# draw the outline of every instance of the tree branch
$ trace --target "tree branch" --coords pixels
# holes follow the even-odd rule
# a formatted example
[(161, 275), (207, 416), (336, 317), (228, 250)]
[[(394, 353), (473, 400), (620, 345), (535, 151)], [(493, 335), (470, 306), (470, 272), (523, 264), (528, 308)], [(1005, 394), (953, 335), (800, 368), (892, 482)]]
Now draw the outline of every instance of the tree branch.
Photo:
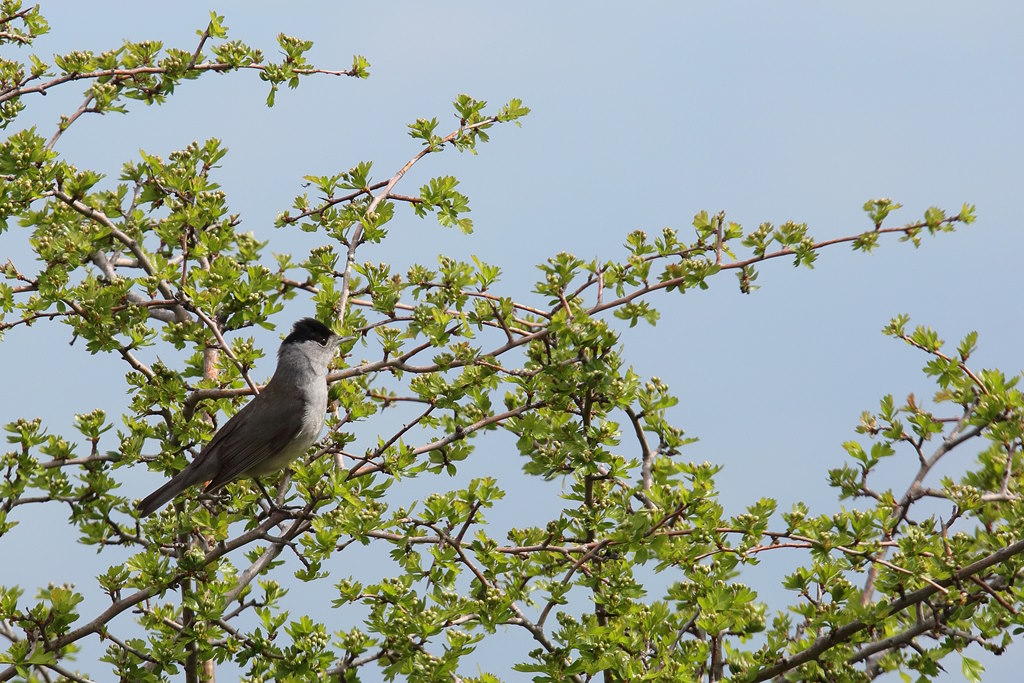
[[(892, 602), (887, 614), (894, 615), (907, 608), (918, 605), (939, 592), (940, 588), (952, 586), (1010, 558), (1024, 551), (1024, 539), (1005, 547), (957, 571), (951, 576), (912, 592)], [(806, 649), (773, 665), (760, 670), (750, 680), (755, 683), (768, 680), (794, 669), (801, 665), (814, 660), (829, 649), (847, 641), (857, 633), (869, 627), (868, 623), (861, 620), (854, 620), (842, 626), (833, 629), (827, 634), (818, 638)]]

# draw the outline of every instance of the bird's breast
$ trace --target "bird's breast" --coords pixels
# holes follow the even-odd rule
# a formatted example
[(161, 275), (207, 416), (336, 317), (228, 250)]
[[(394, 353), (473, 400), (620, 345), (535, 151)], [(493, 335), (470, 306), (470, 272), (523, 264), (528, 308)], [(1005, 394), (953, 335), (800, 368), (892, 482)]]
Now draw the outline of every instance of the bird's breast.
[(285, 468), (294, 460), (303, 455), (318, 438), (323, 428), (327, 405), (327, 393), (325, 388), (321, 395), (307, 395), (302, 401), (304, 408), (298, 430), (287, 446), (250, 469), (249, 474), (256, 476), (261, 476), (273, 473)]

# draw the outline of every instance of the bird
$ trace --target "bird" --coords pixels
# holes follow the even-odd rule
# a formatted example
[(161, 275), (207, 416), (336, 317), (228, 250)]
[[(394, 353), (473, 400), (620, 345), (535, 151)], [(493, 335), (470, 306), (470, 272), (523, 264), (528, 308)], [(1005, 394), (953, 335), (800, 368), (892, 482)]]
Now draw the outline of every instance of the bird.
[(264, 389), (224, 424), (194, 460), (167, 482), (136, 505), (139, 517), (146, 517), (193, 485), (207, 482), (204, 491), (213, 492), (240, 477), (258, 477), (279, 471), (305, 452), (318, 438), (324, 425), (328, 401), (327, 370), (343, 339), (318, 320), (307, 317), (297, 321), (279, 347), (277, 367), (271, 379)]

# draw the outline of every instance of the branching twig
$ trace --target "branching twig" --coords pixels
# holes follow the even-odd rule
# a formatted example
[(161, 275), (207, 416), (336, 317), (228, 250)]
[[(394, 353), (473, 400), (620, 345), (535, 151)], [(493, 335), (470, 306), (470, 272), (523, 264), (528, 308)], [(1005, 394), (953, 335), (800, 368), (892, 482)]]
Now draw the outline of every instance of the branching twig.
[[(0, 91), (0, 103), (30, 94), (43, 94), (47, 91), (64, 83), (81, 80), (92, 80), (104, 78), (111, 78), (123, 81), (145, 75), (161, 75), (167, 73), (167, 68), (156, 66), (139, 66), (141, 67), (103, 69), (86, 72), (74, 72), (65, 74), (45, 82), (30, 86), (22, 86)], [(245, 69), (260, 71), (266, 71), (267, 65), (261, 64), (251, 64), (235, 65), (218, 62), (206, 62), (199, 64), (195, 64), (190, 70), (194, 72), (222, 72)], [(305, 75), (317, 74), (335, 76), (358, 76), (357, 70), (330, 70), (311, 68), (295, 68), (294, 73)]]
[[(496, 115), (474, 124), (463, 126), (444, 137), (437, 146), (427, 145), (408, 161), (388, 180), (381, 191), (374, 195), (365, 212), (365, 216), (372, 217), (380, 203), (389, 197), (392, 190), (395, 186), (413, 166), (428, 154), (438, 150), (458, 137), (470, 131), (492, 125), (500, 120)], [(351, 291), (351, 275), (355, 262), (355, 253), (362, 241), (363, 229), (362, 224), (358, 224), (348, 240), (348, 248), (343, 276), (341, 296), (337, 312), (339, 320), (343, 320)]]
[[(937, 586), (930, 585), (907, 594), (903, 597), (892, 601), (887, 613), (892, 615), (911, 607), (919, 605), (939, 592), (939, 587), (947, 587), (953, 585), (1024, 552), (1024, 540), (1020, 540), (992, 553), (957, 571), (950, 577), (937, 581)], [(760, 670), (750, 680), (754, 683), (771, 679), (815, 659), (827, 650), (850, 639), (855, 634), (869, 627), (867, 622), (860, 620), (855, 620), (833, 629), (827, 634), (818, 638), (808, 647), (800, 652), (777, 663)]]

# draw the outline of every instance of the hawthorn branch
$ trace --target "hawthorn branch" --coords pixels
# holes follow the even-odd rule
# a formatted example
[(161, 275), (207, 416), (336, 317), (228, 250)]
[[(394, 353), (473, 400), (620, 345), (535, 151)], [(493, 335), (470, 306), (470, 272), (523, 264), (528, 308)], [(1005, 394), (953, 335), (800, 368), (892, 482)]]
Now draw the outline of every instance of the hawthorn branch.
[(101, 110), (97, 108), (88, 106), (94, 101), (93, 95), (88, 95), (74, 113), (68, 117), (62, 117), (62, 121), (58, 125), (57, 129), (47, 143), (45, 149), (51, 151), (59, 139), (67, 129), (85, 113), (97, 113)]
[[(168, 283), (158, 277), (156, 270), (142, 246), (137, 241), (122, 230), (104, 213), (68, 195), (58, 187), (51, 191), (52, 195), (83, 216), (101, 225), (109, 231), (111, 235), (132, 252), (142, 269), (149, 275), (157, 279), (156, 287), (166, 300), (178, 300)], [(184, 308), (179, 305), (175, 310), (177, 323), (188, 320), (188, 315)]]
[[(546, 402), (533, 402), (505, 412), (484, 418), (465, 427), (459, 426), (455, 432), (444, 437), (412, 449), (412, 455), (417, 456), (443, 448), (456, 441), (464, 439), (474, 432), (543, 406)], [(384, 465), (355, 466), (349, 473), (349, 477), (362, 476), (385, 470)]]
[[(517, 616), (507, 622), (510, 624), (521, 626), (527, 630), (535, 640), (539, 643), (550, 653), (554, 652), (558, 649), (545, 633), (542, 627), (528, 619), (516, 603), (511, 603), (509, 607)], [(578, 674), (570, 674), (568, 677), (576, 683), (584, 683), (584, 679)]]
[[(400, 357), (365, 363), (328, 374), (329, 381), (334, 382), (387, 369), (395, 369), (418, 374), (448, 370), (466, 366), (473, 361), (455, 359), (443, 368), (436, 364), (417, 366), (409, 365), (407, 360), (432, 347), (429, 343), (417, 347)], [(584, 315), (591, 316), (618, 307), (662, 289), (683, 284), (684, 276), (653, 284), (646, 284), (627, 294), (613, 300), (597, 304), (584, 311)], [(536, 331), (521, 336), (481, 355), (487, 357), (497, 357), (520, 346), (545, 339), (551, 334), (549, 328), (541, 328)], [(787, 248), (745, 260), (723, 265), (720, 270), (736, 269), (761, 261), (792, 255), (795, 251)], [(839, 244), (851, 242), (859, 238), (860, 233), (814, 243), (813, 248), (819, 250)], [(880, 231), (884, 233), (905, 234), (924, 227), (925, 223), (921, 222), (894, 228), (885, 228)], [(957, 215), (942, 222), (949, 223), (957, 221)], [(551, 316), (545, 312), (545, 317)]]
[(435, 409), (436, 405), (430, 405), (424, 412), (403, 426), (384, 443), (373, 451), (372, 455), (362, 458), (348, 471), (347, 478), (351, 478), (370, 461), (378, 457), (385, 451), (393, 445), (406, 433), (416, 425), (429, 416)]
[(192, 311), (210, 330), (217, 341), (219, 346), (234, 364), (243, 378), (252, 393), (258, 395), (259, 391), (257, 386), (250, 377), (248, 373), (248, 369), (237, 357), (233, 352), (223, 336), (217, 324), (198, 307), (194, 306), (189, 306)]
[(911, 336), (904, 334), (896, 335), (908, 344), (914, 347), (949, 363), (954, 364), (969, 377), (981, 393), (987, 395), (990, 393), (986, 385), (982, 381), (966, 364), (962, 359), (954, 362), (952, 358), (937, 349), (924, 346), (916, 341)]
[[(656, 291), (681, 285), (686, 281), (686, 275), (651, 284), (647, 284), (630, 293), (616, 299), (594, 306), (587, 311), (588, 315), (619, 307), (636, 299)], [(796, 254), (796, 250), (789, 248), (783, 248), (778, 250), (721, 265), (720, 271), (739, 270), (761, 262)], [(813, 251), (819, 251), (825, 248), (855, 241), (861, 237), (863, 232), (813, 243), (810, 248)], [(910, 234), (929, 226), (926, 221), (920, 221), (901, 226), (881, 229), (876, 232), (884, 234)], [(940, 224), (952, 224), (961, 220), (960, 214), (942, 220)], [(688, 249), (687, 252), (709, 250), (705, 247), (697, 249)]]
[[(652, 484), (652, 466), (653, 460), (657, 455), (657, 451), (651, 449), (643, 429), (642, 419), (629, 405), (624, 409), (634, 428), (634, 431), (641, 448), (642, 462), (642, 480), (644, 491), (650, 491)], [(647, 503), (648, 509), (654, 509), (654, 505), (648, 499)]]
[[(30, 86), (20, 86), (0, 91), (0, 103), (31, 94), (44, 94), (49, 90), (68, 82), (106, 78), (113, 78), (119, 86), (121, 83), (143, 75), (162, 75), (168, 73), (168, 68), (159, 66), (141, 66), (130, 68), (118, 68), (102, 69), (85, 72), (73, 72), (64, 74), (45, 82)], [(267, 69), (268, 65), (258, 63), (238, 65), (220, 62), (206, 62), (192, 66), (189, 72), (224, 72), (247, 69), (263, 72)], [(358, 76), (356, 69), (345, 70), (330, 70), (314, 68), (297, 68), (292, 72), (302, 75)]]
[[(941, 588), (952, 586), (1006, 560), (1024, 552), (1024, 540), (1020, 540), (968, 565), (953, 573), (950, 577), (936, 581), (934, 585), (928, 585), (893, 601), (888, 610), (888, 615), (894, 615), (906, 609), (920, 605), (940, 591)], [(853, 620), (816, 639), (811, 645), (802, 651), (775, 664), (760, 670), (750, 680), (755, 683), (772, 679), (816, 659), (826, 651), (840, 644), (848, 641), (859, 632), (869, 628), (870, 624), (861, 620)]]
[[(131, 595), (118, 600), (86, 624), (46, 643), (43, 649), (50, 652), (56, 652), (90, 635), (104, 632), (106, 625), (119, 615), (137, 605), (178, 585), (190, 576), (188, 572), (178, 571), (160, 584), (140, 589)], [(232, 552), (261, 539), (264, 534), (288, 516), (283, 513), (275, 513), (254, 527), (235, 538), (218, 544), (206, 553), (202, 563), (207, 566)], [(237, 587), (228, 593), (229, 597), (226, 602), (234, 600), (240, 592), (257, 574), (253, 572), (243, 586), (241, 576)], [(13, 665), (0, 671), (0, 681), (9, 680), (18, 674), (17, 668)], [(287, 540), (304, 531), (309, 525), (301, 526), (297, 523), (293, 527)], [(267, 548), (268, 553), (275, 548), (281, 549), (276, 544)]]
[(0, 17), (0, 26), (7, 24), (14, 20), (23, 18), (32, 12), (36, 9), (33, 5), (12, 14)]
[[(891, 540), (899, 525), (905, 520), (910, 506), (915, 501), (926, 495), (923, 483), (928, 474), (945, 455), (965, 442), (980, 435), (983, 431), (983, 427), (973, 426), (963, 431), (970, 413), (966, 411), (951, 432), (936, 449), (930, 457), (923, 460), (918, 471), (890, 516), (893, 521), (885, 533), (885, 540)], [(869, 571), (861, 597), (861, 605), (867, 605), (872, 599), (878, 572), (878, 565), (873, 565)]]
[[(292, 540), (306, 531), (312, 525), (306, 517), (309, 513), (309, 507), (307, 504), (304, 516), (295, 520), (278, 540), (269, 544), (264, 551), (250, 566), (240, 573), (234, 587), (224, 594), (224, 603), (229, 604), (238, 598), (246, 587), (269, 566)], [(265, 534), (283, 518), (272, 513), (259, 528), (258, 538), (262, 538)]]
[[(379, 204), (389, 197), (392, 190), (395, 186), (413, 166), (430, 153), (442, 149), (444, 145), (450, 143), (458, 137), (473, 130), (490, 126), (500, 121), (496, 115), (474, 124), (463, 126), (444, 137), (439, 145), (427, 145), (402, 166), (386, 183), (381, 192), (372, 195), (372, 199), (365, 212), (366, 217), (373, 217)], [(338, 307), (338, 319), (343, 321), (351, 291), (351, 276), (355, 261), (355, 254), (362, 241), (363, 228), (361, 223), (356, 226), (349, 240), (349, 245), (346, 258), (346, 265), (343, 272), (341, 297)]]

